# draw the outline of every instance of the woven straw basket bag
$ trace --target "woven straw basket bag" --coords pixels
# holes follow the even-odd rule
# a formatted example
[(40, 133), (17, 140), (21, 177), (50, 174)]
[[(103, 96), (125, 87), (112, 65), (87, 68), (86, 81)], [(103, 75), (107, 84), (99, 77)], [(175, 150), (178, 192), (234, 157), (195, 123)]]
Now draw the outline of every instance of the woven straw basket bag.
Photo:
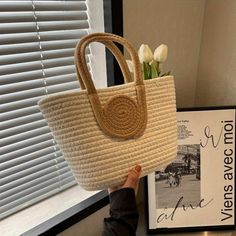
[[(86, 190), (94, 190), (105, 189), (112, 186), (116, 186), (124, 182), (130, 169), (131, 169), (137, 164), (142, 165), (142, 172), (141, 177), (160, 169), (168, 164), (176, 157), (177, 145), (177, 135), (175, 89), (173, 77), (169, 76), (147, 80), (142, 79), (141, 69), (138, 57), (133, 47), (128, 41), (121, 37), (116, 35), (105, 33), (97, 33), (86, 36), (80, 40), (76, 47), (75, 54), (75, 59), (81, 90), (70, 92), (64, 92), (47, 96), (41, 99), (38, 104), (44, 116), (78, 183)], [(85, 55), (85, 48), (92, 42), (99, 42), (105, 45), (113, 54), (116, 58), (121, 68), (126, 84), (100, 89), (95, 88), (86, 64)], [(123, 56), (114, 42), (118, 43), (123, 45), (129, 53), (134, 65), (134, 81), (132, 81), (127, 65)]]

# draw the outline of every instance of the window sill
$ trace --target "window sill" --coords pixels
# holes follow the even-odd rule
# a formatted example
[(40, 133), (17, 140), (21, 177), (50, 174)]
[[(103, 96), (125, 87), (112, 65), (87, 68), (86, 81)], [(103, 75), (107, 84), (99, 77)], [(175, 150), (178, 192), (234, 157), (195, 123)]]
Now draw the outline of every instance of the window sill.
[[(49, 198), (12, 215), (4, 219), (0, 223), (0, 235), (33, 235), (46, 234), (45, 232), (53, 231), (58, 233), (62, 231), (91, 214), (95, 211), (106, 205), (108, 202), (108, 197), (106, 191), (95, 191), (97, 192), (86, 191), (77, 185), (64, 191)], [(93, 205), (97, 205), (95, 209)]]

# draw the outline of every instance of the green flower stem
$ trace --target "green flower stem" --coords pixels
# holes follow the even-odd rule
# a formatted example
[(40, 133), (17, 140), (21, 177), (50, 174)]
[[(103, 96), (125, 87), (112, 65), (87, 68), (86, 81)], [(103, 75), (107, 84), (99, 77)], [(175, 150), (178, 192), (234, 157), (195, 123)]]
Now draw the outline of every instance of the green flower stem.
[(159, 66), (160, 63), (158, 61), (156, 62), (156, 66), (157, 74), (159, 74), (160, 73)]
[(158, 74), (156, 66), (155, 66), (153, 62), (151, 65), (151, 78), (157, 78), (158, 76)]
[(150, 78), (150, 74), (149, 76), (150, 72), (150, 69), (148, 64), (144, 62), (143, 61), (142, 67), (143, 75), (143, 79), (146, 80)]

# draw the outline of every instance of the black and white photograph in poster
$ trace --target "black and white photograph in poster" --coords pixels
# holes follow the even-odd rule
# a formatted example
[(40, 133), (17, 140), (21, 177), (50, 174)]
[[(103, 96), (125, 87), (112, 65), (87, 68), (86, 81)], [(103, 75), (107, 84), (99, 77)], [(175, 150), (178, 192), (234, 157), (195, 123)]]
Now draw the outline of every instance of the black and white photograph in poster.
[(222, 227), (227, 228), (234, 227), (235, 223), (235, 108), (211, 108), (199, 110), (185, 110), (177, 112), (177, 121), (178, 143), (176, 158), (170, 163), (158, 171), (147, 176), (147, 184), (148, 228), (149, 233), (156, 232), (162, 229), (170, 229), (191, 228), (195, 229), (199, 228)]

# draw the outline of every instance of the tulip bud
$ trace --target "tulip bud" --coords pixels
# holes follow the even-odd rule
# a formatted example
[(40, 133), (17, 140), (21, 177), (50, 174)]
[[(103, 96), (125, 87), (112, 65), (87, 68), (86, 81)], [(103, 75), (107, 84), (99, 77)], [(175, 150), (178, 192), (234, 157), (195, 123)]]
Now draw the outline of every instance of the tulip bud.
[(152, 61), (153, 58), (153, 54), (151, 50), (148, 45), (144, 44), (142, 44), (139, 49), (138, 52), (139, 59), (141, 63), (145, 63), (144, 62), (148, 63), (148, 62)]
[(130, 72), (133, 73), (134, 73), (134, 66), (132, 61), (130, 60), (126, 60), (126, 62), (128, 66)]
[(161, 44), (160, 46), (155, 49), (154, 54), (154, 60), (160, 63), (162, 63), (166, 61), (168, 52), (168, 48), (167, 45)]

